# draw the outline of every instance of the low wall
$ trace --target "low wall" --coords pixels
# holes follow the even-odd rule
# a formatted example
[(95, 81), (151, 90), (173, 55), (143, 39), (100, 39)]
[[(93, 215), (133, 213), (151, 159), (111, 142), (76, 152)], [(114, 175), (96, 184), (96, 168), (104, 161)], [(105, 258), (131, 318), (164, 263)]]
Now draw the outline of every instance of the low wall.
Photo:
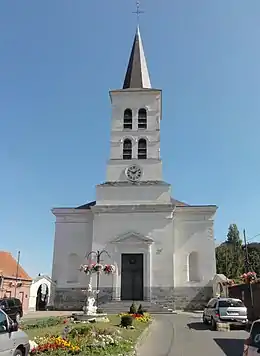
[[(212, 296), (213, 291), (211, 286), (206, 286), (204, 287), (198, 287), (152, 288), (152, 297), (151, 302), (161, 306), (163, 306), (177, 310), (183, 309), (190, 310), (198, 310), (202, 309)], [(54, 309), (59, 310), (82, 310), (86, 296), (85, 292), (80, 289), (56, 289), (54, 301)], [(117, 294), (110, 288), (101, 288), (99, 296), (100, 305), (112, 301), (112, 295)]]
[(248, 284), (244, 284), (232, 286), (229, 287), (229, 297), (237, 298), (242, 300), (247, 308), (248, 310), (248, 317), (250, 321), (254, 320), (258, 318), (260, 318), (260, 283), (256, 283), (251, 285), (252, 286), (253, 302), (253, 309), (252, 307), (250, 289), (250, 285)]

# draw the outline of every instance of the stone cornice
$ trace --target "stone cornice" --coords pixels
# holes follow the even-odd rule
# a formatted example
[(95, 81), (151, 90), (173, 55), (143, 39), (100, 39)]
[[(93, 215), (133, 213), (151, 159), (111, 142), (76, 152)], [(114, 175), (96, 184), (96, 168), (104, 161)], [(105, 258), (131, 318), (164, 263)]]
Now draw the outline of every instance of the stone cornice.
[(161, 213), (167, 213), (171, 212), (175, 209), (174, 208), (172, 204), (140, 204), (136, 205), (96, 205), (92, 207), (91, 208), (91, 212), (92, 210), (94, 214), (97, 213), (154, 213), (152, 212)]
[(51, 210), (52, 212), (56, 217), (56, 222), (68, 223), (75, 222), (90, 222), (90, 217), (94, 216), (93, 215), (92, 211), (90, 209), (86, 210), (85, 209), (65, 208), (55, 208)]
[(51, 211), (55, 216), (60, 215), (87, 215), (85, 214), (91, 210), (80, 209), (72, 208), (66, 207), (68, 208), (55, 208), (51, 209)]
[(121, 186), (125, 187), (126, 186), (130, 187), (149, 186), (153, 185), (160, 186), (166, 186), (170, 187), (171, 185), (163, 181), (140, 181), (136, 182), (122, 181), (113, 181), (109, 182), (105, 182), (101, 184), (97, 185), (97, 187), (116, 187)]
[(175, 219), (178, 220), (188, 222), (201, 222), (210, 220), (214, 220), (214, 217), (216, 212), (218, 208), (216, 205), (202, 205), (200, 206), (176, 206), (175, 213)]
[(112, 94), (117, 94), (126, 95), (130, 92), (135, 92), (139, 95), (143, 93), (145, 94), (150, 93), (154, 93), (161, 94), (162, 92), (162, 90), (161, 89), (143, 88), (138, 89), (134, 89), (128, 88), (130, 89), (118, 89), (110, 90), (109, 92), (110, 98)]
[(142, 165), (148, 165), (152, 163), (161, 163), (161, 159), (157, 158), (149, 158), (141, 160), (142, 159), (137, 160), (139, 159), (124, 160), (120, 158), (116, 159), (112, 159), (114, 158), (107, 160), (107, 164), (111, 164), (120, 165), (124, 166), (128, 164), (138, 164), (142, 163)]

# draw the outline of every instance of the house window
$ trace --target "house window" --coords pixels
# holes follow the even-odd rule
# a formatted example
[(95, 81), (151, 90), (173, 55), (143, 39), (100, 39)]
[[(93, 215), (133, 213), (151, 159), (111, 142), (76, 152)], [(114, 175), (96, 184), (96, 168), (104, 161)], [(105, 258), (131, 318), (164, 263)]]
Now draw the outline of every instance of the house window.
[(147, 113), (146, 109), (143, 108), (139, 110), (138, 115), (138, 129), (147, 129)]
[(138, 144), (138, 159), (146, 159), (147, 157), (147, 142), (146, 140), (142, 138), (143, 139), (139, 139)]
[(130, 109), (126, 109), (124, 112), (124, 116), (123, 127), (124, 129), (131, 130), (132, 128), (132, 110)]
[(199, 257), (198, 252), (194, 251), (188, 255), (188, 281), (193, 282), (198, 282), (200, 281), (199, 272)]
[(123, 158), (124, 160), (128, 160), (132, 159), (132, 141), (129, 139), (125, 139), (123, 143)]

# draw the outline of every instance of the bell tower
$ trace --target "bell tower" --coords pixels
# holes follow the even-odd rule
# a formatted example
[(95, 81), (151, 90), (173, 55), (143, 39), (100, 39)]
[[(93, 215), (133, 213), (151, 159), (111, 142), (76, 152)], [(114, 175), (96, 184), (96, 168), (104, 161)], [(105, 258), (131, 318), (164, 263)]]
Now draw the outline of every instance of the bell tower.
[(152, 88), (140, 32), (139, 27), (137, 28), (122, 89), (110, 91), (110, 95), (112, 107), (111, 132), (110, 139), (110, 158), (107, 165), (107, 169), (106, 182), (118, 182), (128, 181), (132, 182), (153, 181), (162, 181), (162, 163), (160, 157), (160, 132), (161, 110), (161, 90)]

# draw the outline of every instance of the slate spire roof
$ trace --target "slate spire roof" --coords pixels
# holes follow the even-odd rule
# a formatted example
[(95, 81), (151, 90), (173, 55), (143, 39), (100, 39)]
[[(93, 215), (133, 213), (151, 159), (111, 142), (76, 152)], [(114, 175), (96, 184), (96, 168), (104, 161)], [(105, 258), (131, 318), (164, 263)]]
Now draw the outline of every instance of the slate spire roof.
[(139, 27), (137, 28), (134, 40), (130, 57), (123, 85), (123, 89), (140, 89), (144, 88), (151, 89), (151, 84), (147, 65), (145, 56)]

